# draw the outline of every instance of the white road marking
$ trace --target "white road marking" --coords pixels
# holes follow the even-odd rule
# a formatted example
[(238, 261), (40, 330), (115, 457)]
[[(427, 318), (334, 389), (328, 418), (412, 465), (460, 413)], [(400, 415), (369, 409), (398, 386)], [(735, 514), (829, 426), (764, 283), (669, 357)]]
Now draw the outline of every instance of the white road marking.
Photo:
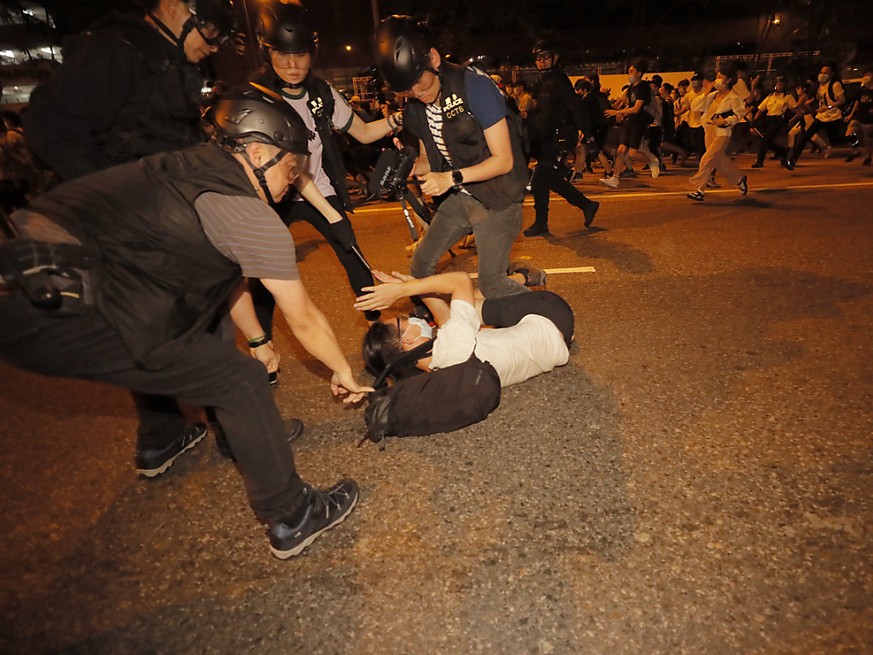
[[(593, 273), (597, 270), (592, 266), (579, 266), (581, 267), (558, 268), (549, 268), (543, 269), (548, 275), (559, 274), (586, 273)], [(470, 273), (470, 277), (474, 279), (478, 277), (478, 273)]]
[[(692, 189), (679, 191), (654, 191), (610, 192), (605, 190), (597, 189), (597, 193), (591, 193), (590, 189), (586, 188), (580, 189), (588, 196), (599, 200), (606, 199), (636, 199), (666, 197), (683, 197)], [(823, 184), (806, 184), (791, 186), (784, 186), (750, 187), (750, 195), (762, 192), (784, 192), (796, 190), (808, 190), (850, 188), (873, 188), (873, 182), (849, 182), (845, 183)], [(398, 207), (393, 204), (370, 207), (362, 207), (355, 210), (355, 214), (377, 213), (389, 211), (397, 211)], [(706, 195), (739, 194), (736, 188), (730, 186), (722, 189), (707, 189)], [(526, 197), (522, 206), (529, 207), (534, 206), (532, 197)], [(553, 194), (551, 200), (567, 203), (564, 199)]]

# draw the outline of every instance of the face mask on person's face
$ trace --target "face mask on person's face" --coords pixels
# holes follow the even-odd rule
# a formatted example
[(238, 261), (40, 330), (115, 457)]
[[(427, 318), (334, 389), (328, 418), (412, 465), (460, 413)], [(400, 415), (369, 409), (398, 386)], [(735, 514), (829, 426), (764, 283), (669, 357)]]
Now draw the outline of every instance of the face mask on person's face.
[(716, 79), (714, 83), (714, 87), (715, 89), (720, 91), (725, 89), (726, 87), (726, 83), (721, 79)]
[(633, 85), (637, 83), (637, 77), (634, 75), (629, 74), (628, 76), (628, 80), (629, 84)]
[(829, 81), (829, 75), (824, 73), (820, 73), (818, 76), (818, 80), (820, 84), (823, 84)]
[(409, 327), (416, 326), (420, 327), (420, 336), (428, 339), (432, 338), (433, 333), (433, 329), (427, 322), (420, 318), (412, 316), (408, 318)]

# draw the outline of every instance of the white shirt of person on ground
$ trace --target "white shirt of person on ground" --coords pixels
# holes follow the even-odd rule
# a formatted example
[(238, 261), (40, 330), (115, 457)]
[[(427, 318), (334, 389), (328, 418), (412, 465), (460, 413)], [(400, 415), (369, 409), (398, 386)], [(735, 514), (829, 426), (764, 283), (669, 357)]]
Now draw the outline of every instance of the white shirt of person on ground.
[(490, 363), (498, 374), (502, 388), (518, 383), (567, 363), (569, 359), (569, 352), (561, 332), (552, 322), (543, 316), (532, 314), (526, 316), (514, 326), (482, 329), (479, 315), (475, 307), (466, 301), (456, 299), (451, 302), (449, 319), (439, 329), (434, 343), (430, 368), (436, 370), (467, 361), (473, 352), (481, 361)]
[[(298, 89), (282, 88), (282, 96), (303, 120), (310, 133), (308, 147), (310, 154), (307, 171), (321, 194), (326, 197), (338, 195), (323, 167), (323, 145), (315, 125), (315, 120), (309, 107), (309, 96), (307, 90), (302, 87)], [(344, 134), (351, 126), (355, 115), (353, 110), (344, 97), (331, 86), (331, 93), (333, 97), (334, 108), (330, 121), (335, 130)], [(304, 200), (298, 195), (295, 200)]]

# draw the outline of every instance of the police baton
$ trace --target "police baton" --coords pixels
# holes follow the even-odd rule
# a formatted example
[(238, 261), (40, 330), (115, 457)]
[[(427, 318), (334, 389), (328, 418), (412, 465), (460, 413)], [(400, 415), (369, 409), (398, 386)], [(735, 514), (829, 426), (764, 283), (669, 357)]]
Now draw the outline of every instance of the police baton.
[(372, 269), (356, 244), (351, 246), (352, 251), (359, 259), (368, 270), (372, 272)]

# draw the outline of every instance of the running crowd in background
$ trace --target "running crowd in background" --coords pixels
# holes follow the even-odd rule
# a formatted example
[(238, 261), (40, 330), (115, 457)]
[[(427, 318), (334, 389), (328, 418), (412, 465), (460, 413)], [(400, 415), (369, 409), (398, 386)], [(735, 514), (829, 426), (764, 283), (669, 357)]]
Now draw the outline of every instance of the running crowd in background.
[[(628, 68), (628, 83), (618, 90), (603, 87), (596, 72), (576, 78), (574, 88), (588, 120), (590, 134), (579, 131), (579, 143), (564, 154), (563, 173), (571, 183), (601, 168), (600, 184), (617, 189), (623, 179), (638, 177), (632, 160), (642, 163), (641, 172), (656, 178), (671, 163), (682, 167), (701, 162), (707, 150), (707, 129), (721, 131), (725, 141), (723, 154), (757, 153), (754, 169), (764, 168), (768, 153), (790, 171), (806, 153), (831, 159), (834, 147), (849, 147), (843, 158), (848, 164), (860, 158), (863, 167), (873, 163), (873, 66), (865, 69), (859, 82), (844, 83), (835, 64), (825, 64), (814, 78), (790, 80), (779, 74), (769, 78), (751, 73), (741, 61), (722, 70), (733, 94), (717, 88), (718, 76), (713, 81), (698, 73), (673, 85), (656, 74), (648, 75), (645, 60), (635, 60)], [(4, 128), (0, 134), (0, 180), (6, 209), (24, 204), (57, 181), (28, 153), (19, 115), (9, 109), (3, 112)], [(366, 145), (336, 134), (349, 176), (350, 191), (360, 199), (368, 195), (368, 181), (383, 148), (393, 146), (389, 138)], [(402, 108), (403, 99), (381, 89), (365, 100), (358, 95), (346, 96), (352, 111), (366, 123), (382, 119)], [(537, 85), (524, 80), (509, 81), (492, 74), (496, 84), (516, 108), (525, 125), (538, 106)], [(711, 101), (720, 93), (738, 97), (740, 109), (717, 112)], [(711, 172), (702, 188), (696, 188), (689, 198), (719, 185)], [(204, 113), (216, 97), (204, 99)], [(720, 128), (713, 124), (713, 117), (726, 123)]]

